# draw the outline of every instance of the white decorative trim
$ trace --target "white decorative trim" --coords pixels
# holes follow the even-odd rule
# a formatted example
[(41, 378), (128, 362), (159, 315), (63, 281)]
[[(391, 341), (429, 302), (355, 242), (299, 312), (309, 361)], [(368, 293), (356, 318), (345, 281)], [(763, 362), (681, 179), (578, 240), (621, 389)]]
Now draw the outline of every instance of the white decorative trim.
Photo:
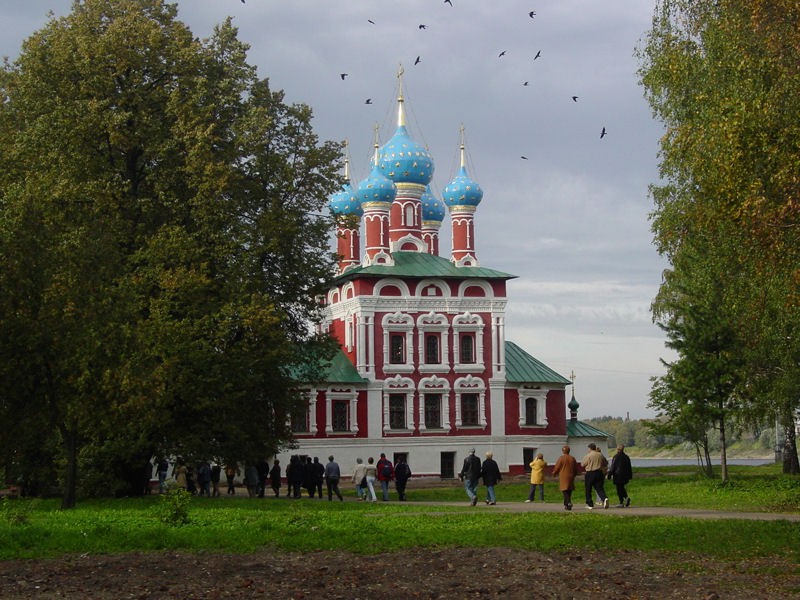
[[(401, 297), (406, 298), (412, 295), (406, 282), (400, 279), (392, 278), (388, 278), (386, 279), (382, 279), (376, 283), (373, 289), (373, 296), (381, 296), (381, 291), (387, 287), (395, 287), (399, 289), (401, 293)], [(386, 296), (392, 298), (397, 296)]]
[[(532, 387), (526, 386), (522, 386), (517, 389), (518, 395), (519, 417), (519, 427), (532, 427), (543, 428), (547, 426), (548, 422), (546, 414), (546, 403), (547, 395), (549, 390), (541, 388), (540, 386)], [(533, 397), (536, 401), (536, 424), (527, 424), (525, 421), (525, 400)]]
[(471, 375), (456, 379), (453, 387), (455, 391), (455, 404), (456, 414), (455, 425), (457, 428), (462, 427), (461, 402), (461, 397), (462, 393), (478, 393), (479, 397), (479, 403), (478, 407), (479, 417), (479, 425), (485, 429), (487, 425), (485, 406), (485, 395), (486, 389), (484, 381)]
[[(452, 322), (454, 342), (453, 355), (454, 372), (481, 372), (485, 370), (483, 336), (484, 322), (481, 316), (468, 311), (454, 317)], [(473, 350), (474, 354), (475, 362), (461, 364), (461, 334), (474, 334), (474, 346)]]
[(389, 416), (389, 396), (392, 394), (403, 393), (405, 397), (406, 425), (406, 429), (413, 430), (413, 400), (415, 388), (414, 381), (408, 377), (404, 377), (398, 374), (393, 377), (384, 380), (383, 385), (382, 403), (383, 405), (383, 432), (385, 433), (398, 430), (391, 430)]
[[(419, 282), (416, 287), (414, 297), (419, 298), (447, 298), (451, 297), (450, 287), (442, 280), (434, 279), (424, 279)], [(442, 294), (438, 296), (431, 296), (424, 293), (429, 287), (436, 287)]]
[[(413, 359), (413, 341), (414, 321), (412, 316), (401, 312), (397, 312), (384, 315), (381, 322), (381, 326), (383, 333), (383, 371), (389, 373), (408, 373), (413, 372), (414, 368)], [(403, 363), (392, 364), (390, 361), (390, 333), (405, 333), (404, 349), (405, 355)]]
[(446, 379), (433, 375), (420, 379), (418, 387), (418, 396), (419, 400), (418, 413), (419, 430), (422, 432), (427, 430), (425, 419), (425, 394), (439, 394), (441, 403), (440, 407), (441, 421), (441, 426), (444, 431), (451, 431), (450, 419), (449, 402), (450, 388), (449, 383)]
[(390, 248), (392, 252), (397, 251), (404, 245), (410, 243), (414, 245), (417, 252), (427, 252), (427, 246), (421, 238), (410, 234), (408, 234), (390, 243)]
[(466, 300), (474, 299), (470, 297), (465, 296), (465, 291), (470, 287), (477, 287), (483, 289), (486, 298), (494, 298), (494, 293), (490, 284), (486, 281), (473, 279), (469, 279), (460, 283), (458, 291), (458, 296)]
[[(417, 319), (418, 339), (418, 370), (422, 373), (430, 373), (437, 372), (446, 373), (450, 371), (449, 334), (448, 336), (449, 325), (448, 318), (444, 315), (435, 313), (431, 311), (420, 315)], [(440, 363), (425, 363), (425, 333), (439, 333), (439, 343)]]

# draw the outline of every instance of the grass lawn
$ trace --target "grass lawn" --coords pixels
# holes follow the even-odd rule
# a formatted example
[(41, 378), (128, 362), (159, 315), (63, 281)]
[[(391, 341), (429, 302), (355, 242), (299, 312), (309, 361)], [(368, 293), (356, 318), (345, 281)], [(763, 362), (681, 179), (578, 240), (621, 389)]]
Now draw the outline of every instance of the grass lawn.
[[(787, 521), (698, 520), (669, 517), (604, 516), (600, 521), (591, 512), (513, 513), (469, 510), (462, 487), (450, 484), (439, 488), (416, 489), (412, 481), (408, 491), (409, 502), (369, 503), (274, 499), (223, 498), (186, 498), (187, 523), (168, 525), (163, 518), (176, 512), (175, 499), (156, 496), (131, 499), (93, 499), (80, 501), (76, 510), (60, 511), (58, 500), (5, 500), (0, 515), (0, 559), (46, 557), (74, 553), (106, 553), (169, 550), (247, 552), (270, 547), (292, 551), (346, 550), (358, 553), (373, 553), (412, 547), (505, 547), (538, 550), (657, 550), (698, 552), (710, 556), (733, 559), (778, 556), (800, 563), (800, 524)], [(628, 490), (636, 505), (718, 509), (732, 511), (800, 511), (800, 479), (781, 475), (777, 466), (732, 468), (732, 481), (726, 485), (695, 475), (692, 469), (677, 475), (659, 475), (638, 470)], [(497, 489), (499, 502), (522, 501), (527, 495), (527, 483), (505, 483)], [(561, 503), (555, 482), (546, 483), (546, 502)], [(459, 504), (434, 508), (415, 505), (414, 501), (452, 501)], [(578, 481), (577, 499), (582, 497), (582, 481)]]

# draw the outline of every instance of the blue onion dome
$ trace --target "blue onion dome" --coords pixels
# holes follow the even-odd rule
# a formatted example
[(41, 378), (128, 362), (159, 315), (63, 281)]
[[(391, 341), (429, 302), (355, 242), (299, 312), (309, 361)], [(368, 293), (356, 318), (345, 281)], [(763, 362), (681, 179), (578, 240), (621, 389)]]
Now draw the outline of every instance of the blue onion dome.
[(471, 206), (475, 207), (481, 202), (483, 195), (483, 191), (479, 185), (468, 176), (465, 164), (465, 152), (463, 138), (463, 126), (462, 128), (462, 140), (460, 145), (461, 165), (458, 173), (455, 177), (444, 189), (442, 194), (445, 204), (450, 207), (457, 206)]
[(463, 165), (456, 176), (444, 189), (442, 194), (445, 203), (449, 206), (476, 206), (482, 201), (483, 191), (479, 185), (468, 176), (466, 169)]
[(433, 177), (434, 167), (433, 161), (427, 149), (421, 145), (412, 140), (405, 126), (400, 124), (393, 136), (381, 149), (380, 153), (379, 166), (384, 174), (395, 183), (412, 183), (427, 185)]
[(356, 197), (360, 204), (375, 202), (392, 204), (396, 195), (396, 187), (393, 181), (385, 177), (378, 166), (374, 166), (368, 177), (359, 183), (356, 192)]
[(426, 186), (425, 191), (421, 197), (421, 202), (422, 218), (423, 222), (427, 221), (434, 222), (443, 222), (446, 212), (446, 208), (443, 202), (432, 193), (429, 186)]
[(360, 202), (356, 194), (351, 185), (347, 182), (340, 191), (335, 193), (330, 196), (328, 205), (331, 212), (338, 216), (348, 216), (352, 215), (361, 217), (364, 213)]

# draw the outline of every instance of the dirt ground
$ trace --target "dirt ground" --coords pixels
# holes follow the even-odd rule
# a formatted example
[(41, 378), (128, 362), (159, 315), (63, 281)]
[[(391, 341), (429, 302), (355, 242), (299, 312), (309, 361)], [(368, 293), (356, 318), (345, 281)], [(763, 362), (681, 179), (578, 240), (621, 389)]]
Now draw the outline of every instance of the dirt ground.
[(28, 599), (136, 599), (277, 598), (281, 600), (306, 599), (505, 598), (509, 600), (539, 598), (578, 599), (720, 599), (791, 598), (800, 595), (800, 577), (794, 564), (752, 560), (745, 564), (719, 562), (699, 556), (633, 552), (606, 555), (591, 552), (582, 556), (501, 549), (422, 549), (368, 556), (337, 552), (298, 554), (262, 552), (250, 555), (165, 553), (154, 554), (84, 555), (48, 560), (16, 560), (0, 562), (0, 597), (5, 600)]

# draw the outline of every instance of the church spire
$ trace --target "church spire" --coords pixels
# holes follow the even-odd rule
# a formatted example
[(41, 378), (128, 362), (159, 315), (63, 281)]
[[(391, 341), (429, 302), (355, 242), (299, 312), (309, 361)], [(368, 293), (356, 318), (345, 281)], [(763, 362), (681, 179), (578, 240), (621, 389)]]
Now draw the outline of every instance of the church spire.
[(405, 71), (401, 63), (397, 74), (398, 82), (398, 96), (397, 100), (398, 104), (398, 109), (397, 124), (398, 128), (406, 126), (406, 121), (404, 105), (403, 85), (402, 78)]

